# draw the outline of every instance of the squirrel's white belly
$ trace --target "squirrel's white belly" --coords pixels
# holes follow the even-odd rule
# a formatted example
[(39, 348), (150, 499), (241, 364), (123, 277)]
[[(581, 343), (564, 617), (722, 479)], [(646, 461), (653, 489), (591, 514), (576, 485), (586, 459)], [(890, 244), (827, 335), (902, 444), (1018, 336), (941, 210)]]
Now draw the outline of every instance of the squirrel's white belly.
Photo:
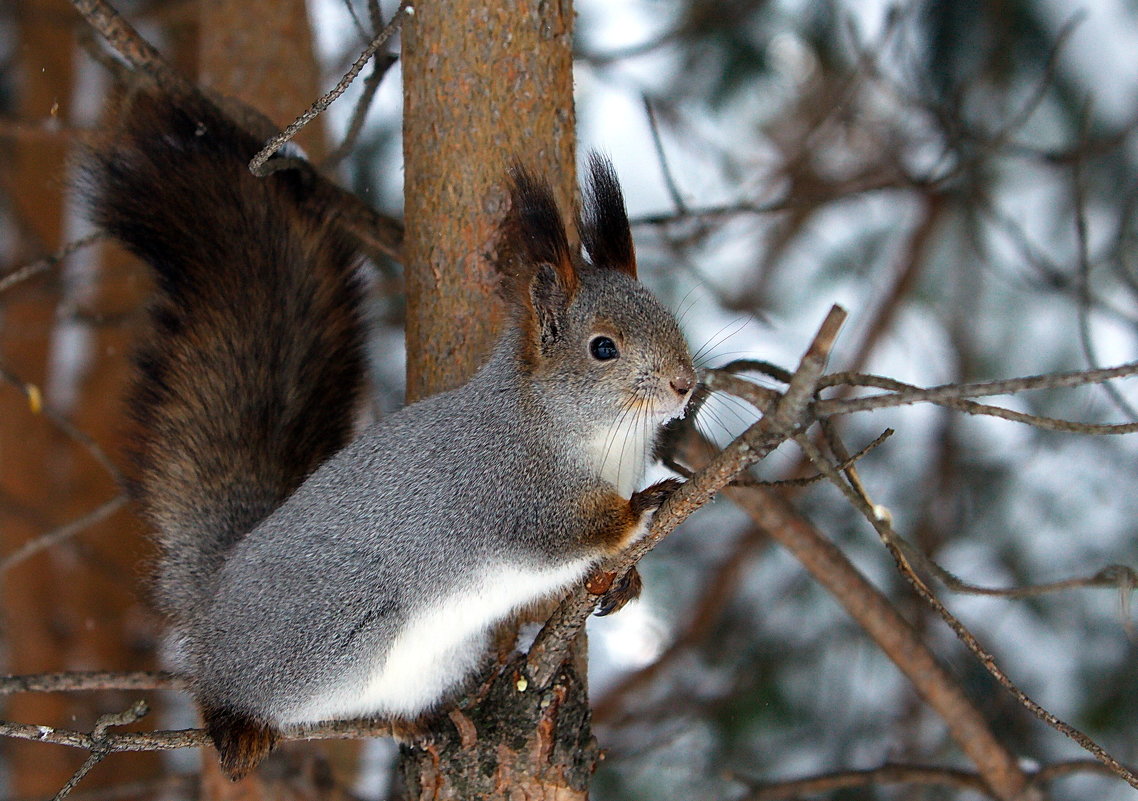
[(515, 610), (563, 590), (583, 576), (593, 560), (581, 559), (556, 568), (542, 571), (504, 566), (487, 573), (474, 590), (453, 595), (413, 618), (399, 634), (388, 652), (361, 680), (350, 681), (289, 711), (279, 723), (288, 724), (371, 716), (396, 716), (410, 718), (430, 709), (445, 695), (476, 669), (485, 652), (486, 640), (491, 627)]

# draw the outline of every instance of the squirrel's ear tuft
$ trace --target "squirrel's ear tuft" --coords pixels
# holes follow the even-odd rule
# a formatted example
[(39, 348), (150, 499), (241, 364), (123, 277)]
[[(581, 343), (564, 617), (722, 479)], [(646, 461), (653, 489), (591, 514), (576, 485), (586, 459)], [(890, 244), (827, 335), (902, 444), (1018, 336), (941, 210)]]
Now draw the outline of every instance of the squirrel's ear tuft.
[(572, 297), (576, 290), (578, 279), (564, 223), (548, 181), (536, 179), (523, 165), (515, 164), (509, 171), (510, 181), (511, 207), (502, 225), (501, 236), (513, 263), (510, 267), (511, 279), (527, 285), (542, 265), (551, 266), (567, 297)]
[(611, 161), (596, 152), (590, 152), (588, 159), (588, 176), (584, 189), (584, 205), (580, 227), (583, 244), (594, 266), (604, 269), (615, 269), (636, 278), (636, 262), (629, 222), (620, 185)]

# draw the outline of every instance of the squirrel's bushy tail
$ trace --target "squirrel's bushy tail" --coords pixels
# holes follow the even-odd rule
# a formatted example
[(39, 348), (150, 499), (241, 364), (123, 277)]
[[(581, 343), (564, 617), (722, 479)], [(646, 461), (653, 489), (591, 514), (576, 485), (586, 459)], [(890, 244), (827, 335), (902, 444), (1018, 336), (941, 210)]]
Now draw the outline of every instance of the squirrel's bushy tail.
[(285, 170), (262, 179), (252, 175), (245, 166), (261, 145), (203, 99), (178, 100), (144, 92), (133, 99), (113, 134), (90, 151), (84, 177), (95, 222), (155, 268), (157, 291), (151, 312), (153, 328), (139, 350), (131, 407), (137, 426), (131, 449), (138, 468), (133, 488), (158, 530), (162, 554), (157, 587), (159, 604), (177, 619), (191, 612), (221, 566), (227, 550), (284, 500), (315, 468), (348, 440), (363, 372), (362, 331), (356, 252), (330, 218), (320, 184), (308, 170)]

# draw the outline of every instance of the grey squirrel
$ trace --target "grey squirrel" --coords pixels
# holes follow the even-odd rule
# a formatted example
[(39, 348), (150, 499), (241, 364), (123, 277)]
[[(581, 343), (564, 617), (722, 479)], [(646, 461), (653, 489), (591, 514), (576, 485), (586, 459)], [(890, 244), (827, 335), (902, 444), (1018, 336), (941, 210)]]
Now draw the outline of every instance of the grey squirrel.
[(256, 179), (245, 166), (261, 144), (201, 98), (179, 99), (143, 91), (122, 110), (116, 131), (91, 149), (86, 169), (93, 220), (153, 266), (157, 279), (152, 334), (141, 347), (133, 396), (135, 491), (156, 528), (161, 552), (156, 594), (185, 656), (185, 671), (227, 775), (239, 779), (267, 755), (285, 725), (367, 716), (411, 721), (457, 693), (484, 656), (490, 627), (526, 605), (564, 593), (600, 560), (636, 540), (676, 482), (671, 479), (636, 492), (662, 423), (683, 414), (696, 382), (691, 357), (674, 317), (635, 279), (635, 258), (620, 186), (608, 161), (592, 156), (579, 225), (587, 262), (571, 245), (549, 186), (520, 167), (511, 173), (511, 206), (501, 230), (503, 289), (512, 317), (485, 365), (463, 387), (419, 401), (377, 422), (350, 443), (353, 414), (365, 368), (356, 253), (330, 217), (321, 185), (304, 167)]

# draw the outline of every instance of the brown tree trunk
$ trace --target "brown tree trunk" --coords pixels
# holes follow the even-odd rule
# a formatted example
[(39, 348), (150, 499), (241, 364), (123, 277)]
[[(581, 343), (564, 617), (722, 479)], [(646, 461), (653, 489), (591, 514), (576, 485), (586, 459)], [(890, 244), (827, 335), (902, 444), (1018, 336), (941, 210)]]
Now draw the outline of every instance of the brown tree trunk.
[[(75, 669), (144, 669), (149, 652), (142, 646), (153, 634), (139, 608), (138, 569), (147, 559), (140, 527), (122, 512), (7, 569), (2, 576), (6, 671), (21, 673)], [(9, 290), (1, 297), (0, 360), (14, 376), (42, 392), (43, 408), (59, 414), (113, 455), (121, 419), (119, 402), (127, 368), (120, 355), (131, 338), (130, 311), (140, 303), (137, 273), (120, 260), (96, 264), (89, 251)], [(45, 533), (95, 510), (119, 492), (112, 475), (94, 458), (91, 449), (74, 438), (11, 385), (0, 385), (0, 554), (7, 555)], [(66, 235), (68, 160), (71, 137), (65, 135), (15, 138), (1, 144), (6, 152), (0, 160), (10, 222), (19, 233), (18, 261), (28, 260), (60, 248)], [(16, 5), (17, 23), (12, 35), (19, 44), (18, 118), (34, 125), (53, 118), (69, 124), (75, 73), (74, 11), (65, 0), (39, 0)], [(6, 788), (13, 797), (50, 797), (62, 787), (86, 756), (80, 752), (23, 742), (5, 742)], [(90, 730), (99, 713), (124, 711), (134, 699), (133, 694), (66, 695), (33, 693), (6, 698), (4, 716), (14, 720)], [(132, 755), (91, 776), (91, 788), (154, 769), (157, 755)]]
[(547, 176), (565, 208), (574, 194), (574, 124), (571, 45), (573, 14), (570, 0), (543, 3), (538, 0), (456, 1), (419, 3), (403, 30), (405, 198), (405, 271), (407, 286), (407, 323), (408, 401), (461, 384), (476, 370), (494, 342), (502, 320), (493, 253), (496, 228), (508, 203), (504, 171), (517, 158)]
[[(285, 127), (310, 106), (323, 91), (314, 52), (313, 39), (305, 0), (199, 0), (199, 85), (236, 99), (259, 111), (280, 128)], [(318, 160), (326, 150), (322, 122), (317, 120), (305, 127), (297, 139), (311, 159)]]
[[(565, 209), (574, 193), (574, 127), (571, 44), (573, 17), (571, 2), (457, 0), (447, 3), (418, 3), (403, 32), (408, 401), (461, 384), (475, 371), (490, 350), (502, 323), (502, 307), (496, 293), (495, 231), (508, 203), (504, 171), (516, 159), (548, 177)], [(535, 692), (508, 669), (475, 707), (452, 712), (427, 749), (403, 749), (400, 768), (411, 799), (585, 799), (598, 752), (590, 731), (587, 692), (578, 657), (546, 692)]]

